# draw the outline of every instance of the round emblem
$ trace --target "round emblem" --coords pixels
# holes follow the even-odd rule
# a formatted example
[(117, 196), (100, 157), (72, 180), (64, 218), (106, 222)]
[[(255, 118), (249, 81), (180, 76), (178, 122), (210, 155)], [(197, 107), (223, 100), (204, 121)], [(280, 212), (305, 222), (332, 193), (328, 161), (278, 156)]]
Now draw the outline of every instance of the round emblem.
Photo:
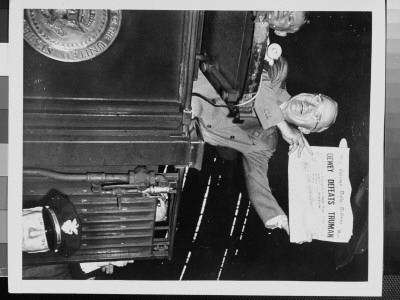
[(121, 22), (121, 10), (67, 9), (32, 9), (25, 10), (24, 27), (24, 38), (27, 43), (40, 53), (56, 60), (67, 62), (77, 62), (91, 59), (103, 53), (113, 42), (118, 34)]

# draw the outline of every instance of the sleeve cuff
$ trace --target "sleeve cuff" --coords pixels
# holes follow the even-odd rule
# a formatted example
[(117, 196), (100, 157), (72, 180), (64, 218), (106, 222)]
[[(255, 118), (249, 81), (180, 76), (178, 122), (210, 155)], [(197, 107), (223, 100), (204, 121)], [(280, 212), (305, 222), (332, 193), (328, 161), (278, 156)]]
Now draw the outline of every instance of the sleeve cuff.
[(103, 263), (97, 262), (87, 262), (85, 263), (80, 263), (80, 266), (83, 272), (85, 273), (89, 273), (100, 268), (105, 265), (106, 265), (110, 264), (107, 262)]
[(277, 216), (272, 218), (268, 220), (265, 224), (266, 227), (270, 229), (273, 229), (278, 228), (282, 229), (282, 225), (285, 221), (287, 224), (288, 220), (288, 219), (286, 215), (279, 215)]

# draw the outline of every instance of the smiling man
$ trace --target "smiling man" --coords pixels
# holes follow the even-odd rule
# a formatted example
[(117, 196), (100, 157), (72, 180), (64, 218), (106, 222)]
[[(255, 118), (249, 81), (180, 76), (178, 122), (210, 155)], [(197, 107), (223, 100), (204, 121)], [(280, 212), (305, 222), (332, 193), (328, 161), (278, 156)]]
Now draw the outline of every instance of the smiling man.
[(297, 150), (299, 157), (305, 148), (312, 152), (304, 135), (313, 132), (320, 132), (325, 130), (335, 122), (338, 111), (338, 105), (333, 99), (321, 94), (302, 94), (292, 97), (286, 90), (284, 81), (288, 72), (287, 61), (282, 57), (271, 67), (268, 63), (264, 63), (265, 69), (263, 73), (259, 91), (253, 108), (258, 118), (248, 119), (242, 124), (233, 123), (228, 107), (223, 107), (225, 103), (207, 82), (204, 76), (200, 72), (198, 81), (194, 85), (195, 95), (201, 94), (207, 98), (212, 98), (213, 104), (197, 96), (192, 97), (192, 110), (198, 121), (204, 141), (212, 145), (232, 148), (243, 154), (243, 160), (244, 176), (249, 197), (257, 213), (266, 227), (271, 229), (278, 228), (284, 229), (289, 235), (288, 218), (275, 199), (270, 189), (267, 175), (269, 160), (275, 151), (278, 140), (278, 130), (289, 145), (289, 154)]
[[(309, 149), (309, 145), (303, 135), (312, 132), (321, 132), (325, 130), (335, 122), (338, 110), (337, 102), (327, 96), (320, 94), (303, 93), (292, 97), (286, 90), (284, 82), (288, 73), (288, 65), (286, 60), (281, 56), (273, 66), (267, 66), (262, 75), (259, 93), (255, 101), (254, 110), (263, 129), (267, 129), (273, 126), (277, 126), (281, 132), (282, 136), (291, 146), (289, 154), (293, 152), (298, 148), (298, 154), (300, 155), (304, 148)], [(296, 126), (296, 128), (289, 126), (289, 123)]]
[(337, 114), (337, 102), (327, 96), (320, 94), (311, 94), (303, 93), (291, 98), (280, 107), (284, 117), (287, 122), (297, 125), (300, 131), (306, 134), (313, 132), (321, 132), (327, 129), (335, 122)]

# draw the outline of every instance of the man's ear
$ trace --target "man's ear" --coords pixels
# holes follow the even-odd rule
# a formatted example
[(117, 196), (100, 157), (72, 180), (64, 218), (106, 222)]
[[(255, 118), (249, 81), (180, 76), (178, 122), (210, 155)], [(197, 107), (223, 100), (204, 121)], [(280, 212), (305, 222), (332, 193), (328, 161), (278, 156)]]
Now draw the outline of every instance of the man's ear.
[(279, 36), (284, 37), (288, 36), (287, 35), (287, 32), (283, 31), (275, 30), (274, 33)]
[(301, 132), (305, 134), (309, 134), (311, 131), (309, 129), (299, 126), (298, 128)]

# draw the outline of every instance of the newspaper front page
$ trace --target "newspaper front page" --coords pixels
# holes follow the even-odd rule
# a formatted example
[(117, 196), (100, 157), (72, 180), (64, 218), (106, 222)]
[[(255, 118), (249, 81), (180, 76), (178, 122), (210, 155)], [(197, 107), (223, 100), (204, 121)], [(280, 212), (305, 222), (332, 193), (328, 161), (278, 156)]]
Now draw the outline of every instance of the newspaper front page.
[(324, 241), (347, 243), (352, 236), (353, 224), (353, 215), (350, 202), (351, 188), (349, 177), (349, 151), (346, 140), (342, 139), (339, 147), (311, 147), (313, 154), (304, 151), (299, 159), (296, 153), (292, 153), (289, 158), (289, 214), (290, 242), (295, 243), (306, 241), (311, 234), (312, 239), (316, 239)]

